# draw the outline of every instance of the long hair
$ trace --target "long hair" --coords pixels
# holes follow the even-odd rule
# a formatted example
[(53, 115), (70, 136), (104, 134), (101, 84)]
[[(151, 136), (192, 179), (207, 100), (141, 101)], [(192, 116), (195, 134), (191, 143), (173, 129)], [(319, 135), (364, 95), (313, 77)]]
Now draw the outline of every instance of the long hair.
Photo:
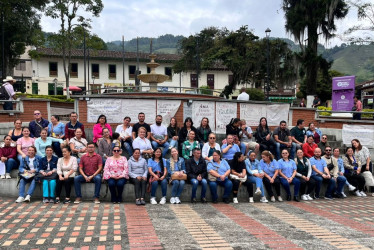
[(352, 143), (352, 150), (353, 148), (354, 152), (356, 151), (360, 151), (362, 148), (362, 146), (359, 140), (358, 139), (354, 139), (350, 142), (353, 142), (354, 141), (358, 143), (358, 147), (356, 149), (353, 145)]
[(172, 128), (171, 123), (171, 122), (174, 118), (175, 122), (175, 126), (176, 136), (177, 136), (180, 129), (179, 129), (176, 117), (172, 117), (170, 120), (169, 126), (167, 127)]
[(202, 128), (202, 122), (205, 118), (207, 121), (207, 123), (206, 128), (209, 129), (210, 129), (209, 123), (209, 119), (206, 117), (204, 117), (201, 119), (200, 128)]
[(107, 123), (107, 119), (105, 115), (101, 114), (98, 118), (96, 124), (98, 124), (100, 119), (103, 117), (105, 118), (105, 125)]
[(274, 156), (270, 153), (271, 152), (266, 150), (264, 151), (263, 151), (261, 155), (265, 155), (265, 156), (269, 157), (271, 163), (274, 159)]
[(269, 131), (268, 124), (266, 117), (261, 117), (259, 123), (258, 130), (262, 132), (263, 130), (262, 126), (261, 125), (261, 120), (264, 119), (266, 121), (265, 130)]
[[(161, 172), (165, 171), (164, 170), (164, 164), (162, 156), (162, 155), (161, 153), (159, 164), (160, 164)], [(160, 148), (156, 148), (152, 156), (152, 160), (155, 160), (155, 152), (158, 150), (160, 150), (162, 154), (162, 149)]]
[(345, 156), (346, 156), (348, 160), (350, 165), (354, 164), (353, 163), (350, 157), (348, 156), (347, 151), (350, 149), (354, 150), (353, 149), (353, 147), (347, 147), (345, 151)]
[(191, 117), (187, 117), (184, 122), (184, 127), (186, 127), (186, 122), (189, 122), (187, 121), (191, 122), (191, 129), (193, 126), (193, 122)]
[(239, 163), (239, 159), (242, 155), (242, 153), (240, 152), (236, 152), (234, 155), (232, 163), (233, 166), (237, 166)]

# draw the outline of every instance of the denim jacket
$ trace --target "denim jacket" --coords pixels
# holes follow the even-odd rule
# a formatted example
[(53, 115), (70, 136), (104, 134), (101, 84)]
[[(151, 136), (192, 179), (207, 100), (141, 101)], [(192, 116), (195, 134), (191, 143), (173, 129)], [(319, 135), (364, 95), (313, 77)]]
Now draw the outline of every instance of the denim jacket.
[(184, 171), (182, 172), (186, 173), (185, 162), (183, 158), (181, 157), (179, 157), (178, 162), (174, 164), (174, 170), (171, 170), (170, 162), (174, 159), (170, 158), (171, 159), (167, 160), (167, 164), (166, 167), (167, 165), (168, 176), (170, 177), (174, 172), (179, 171)]
[(253, 175), (252, 169), (253, 170), (258, 170), (258, 173), (263, 173), (263, 171), (260, 165), (260, 163), (256, 158), (254, 162), (252, 162), (248, 159), (245, 160), (245, 161), (247, 173), (247, 175)]
[[(19, 172), (22, 173), (24, 173), (25, 169), (24, 162), (25, 161), (28, 163), (26, 164), (30, 164), (29, 156), (25, 156), (27, 157), (25, 158), (21, 161), (19, 168)], [(41, 157), (37, 155), (35, 155), (35, 159), (33, 165), (34, 163), (34, 169), (35, 169), (37, 173), (39, 169), (40, 160), (41, 162)]]

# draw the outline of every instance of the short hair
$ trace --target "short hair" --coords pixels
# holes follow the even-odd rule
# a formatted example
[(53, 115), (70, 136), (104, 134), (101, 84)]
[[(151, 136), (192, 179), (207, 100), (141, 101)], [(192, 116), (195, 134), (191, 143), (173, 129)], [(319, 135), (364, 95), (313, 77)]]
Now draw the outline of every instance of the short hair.
[(135, 148), (134, 147), (133, 152), (138, 151), (140, 152), (140, 149), (139, 148)]
[(78, 115), (77, 112), (71, 112), (69, 115), (69, 117), (72, 117), (70, 116), (74, 114)]
[(92, 141), (89, 141), (87, 144), (87, 148), (89, 145), (95, 145), (93, 146), (97, 145)]
[(33, 145), (32, 145), (28, 147), (28, 149), (31, 148), (33, 148), (35, 153), (37, 153), (37, 148)]
[(144, 112), (140, 112), (139, 114), (138, 112), (138, 116), (142, 114), (145, 115), (145, 113)]
[(297, 126), (302, 124), (304, 121), (303, 119), (298, 119), (297, 122)]
[(161, 117), (161, 120), (163, 118), (162, 115), (156, 115), (156, 119), (157, 117)]
[(314, 136), (312, 135), (308, 135), (307, 138), (308, 140), (311, 136), (314, 140)]
[(131, 118), (128, 116), (126, 116), (126, 118), (125, 116), (123, 120), (129, 119), (131, 123)]
[(221, 157), (219, 158), (222, 159), (222, 155), (220, 150), (214, 150), (212, 154), (216, 153), (217, 154)]
[(120, 136), (120, 134), (116, 132), (115, 131), (112, 135), (112, 139), (118, 139)]
[(330, 148), (332, 151), (332, 147), (330, 146), (326, 146), (325, 148), (325, 152), (327, 148)]
[(45, 147), (45, 151), (49, 148), (53, 150), (51, 151), (54, 151), (52, 146), (50, 145), (49, 145)]
[(201, 149), (199, 148), (194, 148), (192, 152), (193, 153), (195, 153), (197, 151), (201, 151)]
[(140, 130), (144, 130), (147, 134), (147, 130), (144, 126), (140, 126), (142, 127), (139, 127), (137, 132), (138, 134)]
[(285, 125), (286, 123), (285, 119), (284, 121), (283, 119), (281, 122), (280, 120), (280, 125), (284, 123)]

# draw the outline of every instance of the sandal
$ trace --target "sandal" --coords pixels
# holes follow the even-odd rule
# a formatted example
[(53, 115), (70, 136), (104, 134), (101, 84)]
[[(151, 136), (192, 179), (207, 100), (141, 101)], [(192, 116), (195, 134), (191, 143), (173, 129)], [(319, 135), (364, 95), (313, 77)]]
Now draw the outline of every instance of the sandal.
[(72, 203), (71, 202), (71, 200), (69, 199), (65, 199), (63, 203), (66, 204)]

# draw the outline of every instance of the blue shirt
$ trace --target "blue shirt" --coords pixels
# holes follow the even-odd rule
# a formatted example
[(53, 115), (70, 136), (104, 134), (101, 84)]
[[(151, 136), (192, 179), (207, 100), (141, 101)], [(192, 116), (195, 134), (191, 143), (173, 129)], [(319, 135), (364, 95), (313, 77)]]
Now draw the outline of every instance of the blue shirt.
[(293, 173), (297, 168), (295, 162), (293, 160), (285, 161), (282, 159), (278, 160), (279, 168), (286, 177), (289, 178), (293, 175)]
[(273, 177), (275, 173), (275, 171), (279, 169), (279, 167), (278, 163), (275, 159), (271, 162), (269, 164), (265, 163), (261, 158), (260, 162), (260, 166), (263, 171), (268, 175), (271, 177)]
[(338, 164), (339, 172), (345, 173), (343, 172), (345, 172), (343, 160), (340, 156), (337, 160)]
[(53, 132), (52, 129), (52, 123), (51, 121), (48, 125), (48, 136), (52, 136), (52, 132), (54, 133), (56, 137), (58, 137), (62, 135), (65, 135), (65, 124), (64, 124), (61, 122), (60, 122), (55, 126), (53, 126)]
[[(240, 149), (238, 145), (234, 144), (233, 145), (226, 153), (223, 153), (223, 158), (228, 160), (232, 160), (234, 156), (234, 155), (236, 152), (240, 152)], [(222, 145), (222, 150), (226, 148), (227, 146), (227, 144), (223, 144), (225, 145)]]
[[(310, 160), (310, 163), (313, 168), (314, 164), (318, 170), (323, 173), (324, 173), (324, 167), (327, 167), (327, 165), (325, 161), (326, 160), (321, 159), (317, 160), (317, 159), (314, 158), (316, 157), (312, 157), (308, 160)], [(316, 173), (313, 169), (312, 174), (313, 175), (317, 175), (317, 171)]]
[[(211, 170), (215, 170), (220, 175), (224, 175), (229, 169), (230, 171), (230, 167), (226, 160), (222, 159), (219, 165), (217, 162), (212, 161), (208, 162), (207, 169), (208, 173)], [(217, 180), (219, 179), (217, 176)], [(228, 177), (224, 178), (227, 179)]]
[[(162, 172), (163, 174), (164, 170), (164, 169), (161, 169), (160, 163), (155, 161), (151, 158), (149, 159), (148, 160), (148, 168), (151, 168), (153, 173), (156, 173), (156, 171)], [(165, 159), (162, 158), (164, 166), (165, 169), (167, 166), (167, 163)]]
[(262, 169), (260, 165), (260, 160), (259, 162), (256, 158), (254, 161), (249, 161), (251, 160), (247, 159), (245, 161), (247, 173), (249, 175), (253, 175), (252, 169), (253, 170), (258, 170), (258, 173), (263, 173)]
[(35, 153), (41, 157), (45, 157), (45, 149), (47, 146), (51, 146), (53, 142), (56, 142), (63, 143), (63, 141), (64, 140), (60, 139), (49, 137), (46, 138), (46, 141), (43, 141), (40, 136), (39, 138), (36, 139), (34, 145), (36, 147), (37, 151), (37, 153)]

